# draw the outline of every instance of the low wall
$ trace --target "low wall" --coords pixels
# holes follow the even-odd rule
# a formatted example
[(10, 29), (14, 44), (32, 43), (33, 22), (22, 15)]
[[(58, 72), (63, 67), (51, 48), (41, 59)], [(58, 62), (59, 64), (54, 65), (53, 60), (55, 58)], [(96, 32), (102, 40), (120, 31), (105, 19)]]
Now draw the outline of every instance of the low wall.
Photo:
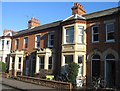
[(57, 81), (49, 80), (42, 79), (33, 77), (23, 76), (17, 76), (17, 80), (19, 80), (32, 83), (37, 84), (43, 86), (50, 87), (58, 89), (67, 89), (72, 90), (72, 84), (70, 83)]
[(6, 77), (8, 76), (7, 73), (3, 72), (0, 72), (0, 77), (8, 78)]

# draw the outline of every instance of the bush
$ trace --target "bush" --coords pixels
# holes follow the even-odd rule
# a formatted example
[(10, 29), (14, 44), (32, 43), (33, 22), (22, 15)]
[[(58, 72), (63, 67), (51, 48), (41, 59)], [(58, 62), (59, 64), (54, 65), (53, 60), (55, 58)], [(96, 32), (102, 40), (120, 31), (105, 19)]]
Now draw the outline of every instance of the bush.
[(78, 74), (78, 70), (79, 66), (77, 63), (73, 62), (71, 63), (69, 63), (68, 66), (68, 74), (69, 82), (73, 83), (71, 84), (76, 84), (76, 78)]
[(4, 62), (0, 62), (0, 72), (5, 72), (6, 70), (6, 64)]

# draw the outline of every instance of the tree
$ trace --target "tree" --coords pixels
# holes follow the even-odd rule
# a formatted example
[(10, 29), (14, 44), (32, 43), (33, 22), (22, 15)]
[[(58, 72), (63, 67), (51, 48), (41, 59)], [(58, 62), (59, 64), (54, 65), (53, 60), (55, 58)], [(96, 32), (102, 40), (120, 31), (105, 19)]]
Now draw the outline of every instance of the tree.
[(73, 62), (71, 63), (69, 63), (68, 66), (68, 74), (69, 82), (73, 83), (71, 84), (76, 84), (76, 78), (78, 74), (79, 65), (77, 63)]

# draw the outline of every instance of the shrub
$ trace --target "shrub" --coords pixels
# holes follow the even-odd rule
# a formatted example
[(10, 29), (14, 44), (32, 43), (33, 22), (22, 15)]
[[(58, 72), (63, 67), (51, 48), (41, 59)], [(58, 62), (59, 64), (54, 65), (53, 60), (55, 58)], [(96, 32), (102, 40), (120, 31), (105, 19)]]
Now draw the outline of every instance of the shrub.
[(69, 63), (68, 66), (68, 74), (69, 82), (73, 83), (71, 84), (76, 84), (76, 78), (78, 74), (78, 70), (79, 66), (77, 63), (73, 62), (71, 63)]
[(6, 70), (6, 64), (4, 62), (0, 62), (0, 72), (5, 72)]

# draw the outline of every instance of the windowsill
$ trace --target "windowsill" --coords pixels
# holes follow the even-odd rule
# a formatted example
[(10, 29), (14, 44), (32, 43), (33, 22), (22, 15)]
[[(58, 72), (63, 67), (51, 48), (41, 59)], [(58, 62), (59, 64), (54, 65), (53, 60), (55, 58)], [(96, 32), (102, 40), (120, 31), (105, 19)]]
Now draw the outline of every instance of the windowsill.
[(85, 45), (85, 43), (76, 43), (79, 45)]
[(106, 43), (115, 43), (115, 40), (106, 40), (105, 44)]
[(53, 48), (53, 46), (49, 45), (48, 48)]
[(99, 41), (94, 41), (91, 43), (99, 43)]
[(61, 44), (64, 45), (75, 45), (75, 43), (64, 43), (66, 44)]

